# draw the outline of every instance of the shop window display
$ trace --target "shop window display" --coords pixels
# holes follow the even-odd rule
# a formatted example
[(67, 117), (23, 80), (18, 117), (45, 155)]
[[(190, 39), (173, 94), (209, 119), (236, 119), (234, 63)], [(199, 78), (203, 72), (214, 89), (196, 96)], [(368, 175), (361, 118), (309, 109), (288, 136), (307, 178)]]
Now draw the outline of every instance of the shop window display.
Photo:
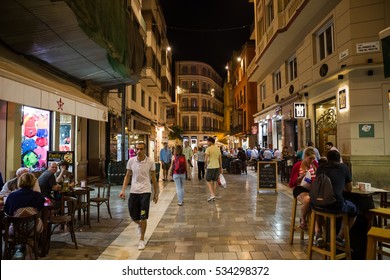
[(49, 137), (50, 133), (50, 112), (45, 110), (38, 109), (26, 106), (23, 106), (22, 127), (21, 156), (21, 162), (22, 166), (26, 167), (32, 170), (37, 171), (41, 170), (46, 168), (46, 158), (47, 152), (49, 148), (48, 146), (50, 141)]

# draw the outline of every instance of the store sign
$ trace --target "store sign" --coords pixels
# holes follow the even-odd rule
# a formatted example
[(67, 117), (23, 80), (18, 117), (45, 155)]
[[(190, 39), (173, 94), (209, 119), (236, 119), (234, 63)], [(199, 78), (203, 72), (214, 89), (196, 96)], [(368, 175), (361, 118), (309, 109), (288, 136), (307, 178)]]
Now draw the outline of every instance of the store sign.
[(306, 118), (306, 103), (302, 102), (295, 102), (294, 105), (294, 118)]

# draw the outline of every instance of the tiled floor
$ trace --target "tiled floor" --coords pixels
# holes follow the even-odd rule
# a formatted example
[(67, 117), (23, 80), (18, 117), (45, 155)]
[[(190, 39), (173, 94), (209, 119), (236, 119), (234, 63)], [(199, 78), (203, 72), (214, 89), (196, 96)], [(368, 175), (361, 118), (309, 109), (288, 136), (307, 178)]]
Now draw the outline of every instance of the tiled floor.
[(184, 203), (181, 207), (177, 205), (175, 186), (173, 182), (160, 182), (161, 192), (159, 202), (151, 205), (151, 211), (146, 234), (147, 245), (144, 251), (137, 250), (138, 238), (135, 224), (130, 221), (126, 202), (117, 197), (122, 186), (116, 186), (112, 188), (111, 207), (113, 219), (110, 219), (105, 207), (101, 208), (101, 220), (98, 224), (94, 207), (91, 214), (92, 227), (81, 226), (76, 233), (79, 249), (75, 249), (68, 233), (57, 232), (53, 235), (51, 249), (46, 259), (93, 259), (123, 259), (162, 260), (169, 259), (174, 260), (249, 259), (306, 259), (307, 235), (303, 241), (299, 240), (299, 234), (296, 234), (293, 246), (288, 244), (292, 198), (291, 189), (279, 183), (277, 192), (270, 190), (258, 192), (255, 171), (249, 170), (247, 175), (240, 175), (224, 174), (228, 184), (226, 189), (219, 188), (216, 202), (207, 202), (208, 192), (205, 180), (199, 181), (195, 175), (191, 181), (186, 181)]

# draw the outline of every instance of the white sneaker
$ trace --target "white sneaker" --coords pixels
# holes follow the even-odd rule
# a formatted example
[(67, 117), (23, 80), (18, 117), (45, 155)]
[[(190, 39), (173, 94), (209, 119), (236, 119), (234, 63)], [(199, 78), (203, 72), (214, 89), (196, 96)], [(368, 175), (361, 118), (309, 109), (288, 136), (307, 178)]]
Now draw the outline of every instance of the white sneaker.
[(140, 240), (138, 246), (138, 250), (143, 250), (145, 248), (145, 244), (144, 240)]
[(214, 201), (215, 200), (215, 196), (211, 196), (206, 200), (209, 202)]

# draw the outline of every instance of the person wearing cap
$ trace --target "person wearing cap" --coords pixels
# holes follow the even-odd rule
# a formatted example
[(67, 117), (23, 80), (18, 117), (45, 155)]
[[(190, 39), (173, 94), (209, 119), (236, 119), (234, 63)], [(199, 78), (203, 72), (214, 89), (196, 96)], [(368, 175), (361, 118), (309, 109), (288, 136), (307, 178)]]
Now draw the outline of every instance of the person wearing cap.
[(207, 202), (215, 201), (215, 196), (217, 187), (217, 183), (220, 173), (222, 173), (222, 156), (219, 148), (215, 144), (215, 139), (210, 136), (207, 140), (209, 146), (206, 150), (205, 155), (205, 163), (207, 171), (206, 174), (206, 179), (207, 183), (210, 193), (210, 197), (208, 198)]
[(166, 142), (163, 143), (164, 147), (160, 150), (160, 159), (163, 172), (163, 181), (168, 181), (168, 171), (171, 165), (172, 156), (172, 152), (171, 151), (168, 147), (168, 143)]

